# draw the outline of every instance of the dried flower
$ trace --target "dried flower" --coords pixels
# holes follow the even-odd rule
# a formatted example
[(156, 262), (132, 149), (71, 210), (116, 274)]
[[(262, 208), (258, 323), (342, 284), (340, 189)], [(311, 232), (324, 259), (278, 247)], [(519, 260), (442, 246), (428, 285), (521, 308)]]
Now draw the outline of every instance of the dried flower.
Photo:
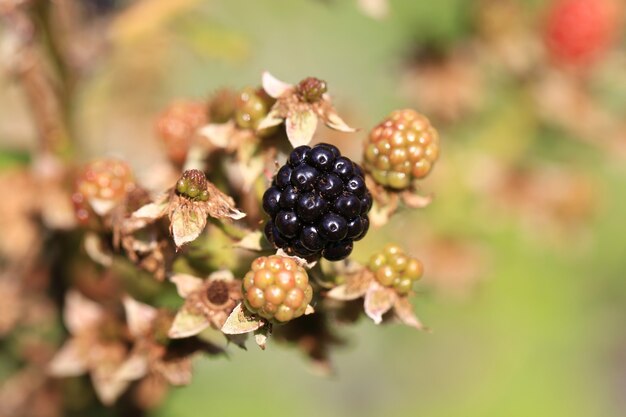
[(202, 232), (206, 226), (208, 216), (219, 219), (229, 218), (237, 220), (242, 218), (246, 215), (235, 208), (232, 198), (222, 192), (214, 185), (206, 179), (205, 174), (198, 170), (187, 170), (178, 182), (176, 188), (157, 198), (155, 202), (145, 205), (135, 212), (126, 224), (126, 228), (130, 233), (167, 215), (170, 221), (170, 231), (173, 236), (175, 244), (178, 248), (196, 239)]
[(185, 299), (185, 303), (178, 312), (169, 331), (169, 338), (182, 338), (195, 335), (210, 326), (220, 330), (228, 317), (241, 299), (241, 282), (235, 279), (230, 271), (219, 271), (212, 274), (205, 280), (186, 274), (176, 274), (169, 279), (177, 286), (178, 294)]
[[(383, 315), (393, 309), (395, 317), (408, 326), (421, 330), (426, 329), (414, 314), (408, 297), (411, 293), (401, 283), (402, 279), (397, 280), (401, 290), (396, 288), (392, 274), (385, 274), (382, 268), (377, 268), (376, 272), (367, 267), (352, 263), (349, 269), (342, 271), (346, 282), (331, 289), (327, 294), (328, 298), (345, 301), (353, 300), (364, 297), (364, 311), (377, 325), (383, 321)], [(375, 265), (384, 266), (379, 262), (374, 262)], [(409, 265), (407, 260), (404, 265)], [(385, 279), (390, 275), (390, 280)]]
[(64, 314), (64, 321), (71, 335), (49, 364), (48, 370), (51, 375), (59, 377), (76, 376), (89, 373), (97, 395), (104, 404), (110, 405), (120, 396), (127, 387), (130, 382), (117, 378), (116, 373), (119, 367), (125, 360), (128, 353), (127, 343), (128, 339), (127, 329), (124, 324), (97, 304), (74, 291), (67, 292)]
[(313, 77), (308, 77), (295, 86), (283, 82), (273, 77), (269, 72), (264, 72), (262, 80), (263, 88), (269, 95), (277, 100), (264, 120), (260, 122), (258, 129), (265, 129), (285, 122), (287, 135), (293, 147), (305, 145), (310, 142), (316, 129), (319, 117), (325, 124), (332, 129), (344, 132), (353, 132), (357, 130), (347, 125), (338, 115), (332, 104), (329, 96), (326, 92), (327, 88), (326, 82)]

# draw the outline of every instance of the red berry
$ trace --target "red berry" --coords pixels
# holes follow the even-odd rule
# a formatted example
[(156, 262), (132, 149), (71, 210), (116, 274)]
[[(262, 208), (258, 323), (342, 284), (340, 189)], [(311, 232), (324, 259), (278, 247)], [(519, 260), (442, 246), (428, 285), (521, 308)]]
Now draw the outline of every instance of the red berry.
[(243, 290), (245, 307), (251, 312), (269, 320), (274, 320), (278, 322), (286, 322), (303, 315), (312, 298), (313, 293), (306, 271), (291, 258), (275, 255), (267, 257), (260, 257), (254, 260), (251, 266), (251, 270), (246, 274), (243, 280)]
[(162, 139), (165, 146), (168, 157), (173, 163), (182, 165), (186, 159), (189, 148), (194, 135), (197, 129), (207, 123), (207, 106), (205, 102), (183, 101), (173, 102), (168, 108), (167, 107), (159, 117), (156, 124), (156, 129), (158, 136)]
[(364, 166), (378, 183), (384, 186), (399, 190), (409, 188), (413, 179), (420, 179), (426, 176), (430, 171), (439, 154), (439, 136), (426, 117), (409, 108), (393, 112), (371, 131), (364, 153)]
[(547, 18), (544, 37), (548, 51), (552, 59), (559, 63), (577, 65), (588, 65), (598, 60), (607, 50), (616, 37), (619, 26), (619, 6), (616, 0), (556, 0), (551, 6)]

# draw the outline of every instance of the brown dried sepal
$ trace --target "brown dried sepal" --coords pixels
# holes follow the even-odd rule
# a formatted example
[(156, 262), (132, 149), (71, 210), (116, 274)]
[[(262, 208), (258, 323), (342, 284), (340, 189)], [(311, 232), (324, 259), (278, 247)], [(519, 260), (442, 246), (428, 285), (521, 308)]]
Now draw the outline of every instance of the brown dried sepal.
[(170, 280), (176, 285), (179, 295), (185, 299), (185, 303), (178, 312), (168, 332), (170, 338), (184, 338), (198, 334), (211, 325), (214, 329), (221, 329), (230, 314), (241, 300), (241, 283), (233, 278), (232, 274), (228, 271), (220, 271), (210, 275), (208, 279), (204, 280), (190, 275), (182, 274), (175, 274)]
[(270, 73), (264, 72), (262, 79), (263, 89), (271, 96), (277, 100), (266, 117), (259, 125), (259, 130), (279, 125), (284, 122), (286, 126), (286, 131), (290, 142), (294, 148), (298, 146), (305, 145), (310, 142), (317, 127), (318, 119), (322, 120), (329, 128), (344, 132), (353, 132), (357, 130), (350, 127), (340, 118), (331, 102), (330, 96), (326, 93), (326, 83), (313, 77), (306, 78), (296, 86), (285, 83), (275, 78)]
[(245, 214), (235, 208), (234, 200), (229, 196), (223, 193), (205, 178), (206, 186), (200, 191), (207, 194), (207, 200), (192, 200), (185, 196), (178, 195), (176, 188), (159, 197), (153, 202), (142, 207), (133, 213), (130, 219), (125, 222), (125, 233), (131, 233), (144, 227), (167, 215), (170, 222), (170, 232), (173, 236), (176, 247), (178, 248), (196, 239), (206, 227), (208, 216), (218, 219), (224, 219), (228, 218), (236, 220), (243, 218)]
[(351, 268), (351, 271), (344, 276), (345, 283), (337, 286), (327, 293), (326, 297), (333, 300), (348, 301), (364, 298), (364, 310), (367, 316), (371, 318), (376, 324), (382, 323), (385, 315), (393, 310), (393, 314), (396, 319), (405, 324), (420, 330), (425, 330), (425, 328), (420, 322), (411, 309), (408, 299), (408, 295), (402, 295), (397, 292), (391, 287), (385, 287), (379, 284), (371, 270), (363, 266)]
[(367, 187), (371, 194), (373, 199), (373, 206), (369, 213), (370, 222), (374, 226), (379, 227), (385, 225), (389, 220), (393, 214), (395, 214), (402, 205), (409, 208), (425, 208), (432, 202), (433, 196), (420, 194), (417, 185), (413, 185), (410, 189), (400, 191), (384, 187), (376, 182), (370, 174), (366, 172), (365, 177)]

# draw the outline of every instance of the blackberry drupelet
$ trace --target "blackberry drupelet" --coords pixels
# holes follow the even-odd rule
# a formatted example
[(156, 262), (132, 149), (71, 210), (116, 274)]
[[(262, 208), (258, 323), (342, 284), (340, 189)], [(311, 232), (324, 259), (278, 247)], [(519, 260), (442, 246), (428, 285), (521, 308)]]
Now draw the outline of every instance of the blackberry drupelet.
[(313, 147), (301, 146), (294, 149), (290, 155), (286, 164), (279, 169), (270, 187), (263, 196), (263, 209), (271, 217), (265, 228), (265, 236), (275, 247), (283, 249), (286, 253), (311, 260), (321, 257), (334, 261), (344, 259), (352, 252), (353, 242), (364, 237), (369, 227), (368, 213), (372, 204), (372, 198), (366, 187), (363, 172), (359, 166), (340, 154), (339, 150), (333, 145), (322, 143)]

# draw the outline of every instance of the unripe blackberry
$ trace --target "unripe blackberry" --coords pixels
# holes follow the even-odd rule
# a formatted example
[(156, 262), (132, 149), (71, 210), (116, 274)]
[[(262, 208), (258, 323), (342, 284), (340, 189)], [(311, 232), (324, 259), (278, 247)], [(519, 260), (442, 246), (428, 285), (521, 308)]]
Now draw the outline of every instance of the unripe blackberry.
[(183, 164), (186, 158), (192, 140), (196, 130), (207, 123), (207, 106), (205, 102), (183, 101), (172, 103), (159, 117), (156, 124), (156, 130), (158, 135), (163, 141), (169, 159), (176, 164)]
[(302, 146), (294, 149), (290, 155), (286, 164), (279, 169), (270, 187), (263, 196), (263, 209), (271, 217), (265, 228), (265, 235), (271, 243), (290, 254), (309, 259), (317, 259), (321, 256), (332, 261), (344, 259), (352, 252), (353, 242), (364, 237), (369, 227), (368, 213), (372, 204), (372, 198), (366, 187), (361, 169), (349, 159), (342, 156), (335, 146), (327, 144), (319, 144), (314, 147)]
[(273, 255), (266, 257), (259, 257), (252, 262), (251, 269), (244, 277), (242, 286), (244, 303), (249, 311), (263, 318), (283, 323), (303, 315), (312, 298), (313, 291), (308, 279), (307, 272), (292, 259), (284, 256)]
[(209, 114), (211, 123), (225, 123), (233, 117), (235, 113), (237, 102), (237, 94), (232, 90), (225, 88), (217, 91), (211, 98), (209, 104)]
[(376, 280), (382, 285), (388, 287), (393, 287), (399, 294), (407, 294), (412, 288), (414, 282), (420, 279), (423, 273), (423, 267), (420, 261), (405, 254), (403, 250), (397, 245), (390, 244), (385, 247), (383, 251), (372, 256), (369, 263), (369, 268), (374, 274)]
[(245, 87), (239, 94), (235, 103), (235, 121), (238, 127), (245, 129), (249, 129), (256, 130), (259, 124), (267, 115), (273, 103), (273, 99), (267, 95), (263, 89), (257, 89), (250, 87)]
[(401, 190), (408, 188), (411, 184), (412, 180), (424, 178), (430, 171), (439, 154), (439, 139), (437, 131), (431, 126), (427, 118), (411, 109), (404, 109), (393, 112), (371, 131), (364, 153), (364, 165), (378, 184), (394, 189)]
[(305, 101), (311, 103), (317, 102), (322, 98), (323, 94), (327, 92), (327, 86), (326, 82), (317, 78), (313, 77), (307, 77), (298, 83), (296, 89), (299, 96)]
[(207, 188), (207, 182), (205, 174), (201, 171), (196, 169), (191, 169), (185, 171), (180, 179), (176, 182), (176, 192), (180, 195), (192, 200), (199, 201), (208, 201), (209, 195)]
[[(75, 209), (75, 213), (79, 222), (83, 223), (87, 222), (91, 211), (91, 207), (102, 214), (123, 201), (128, 193), (136, 187), (131, 169), (127, 163), (116, 159), (100, 159), (88, 163), (81, 171), (75, 183), (74, 191), (72, 198)], [(102, 206), (102, 210), (97, 209)]]

